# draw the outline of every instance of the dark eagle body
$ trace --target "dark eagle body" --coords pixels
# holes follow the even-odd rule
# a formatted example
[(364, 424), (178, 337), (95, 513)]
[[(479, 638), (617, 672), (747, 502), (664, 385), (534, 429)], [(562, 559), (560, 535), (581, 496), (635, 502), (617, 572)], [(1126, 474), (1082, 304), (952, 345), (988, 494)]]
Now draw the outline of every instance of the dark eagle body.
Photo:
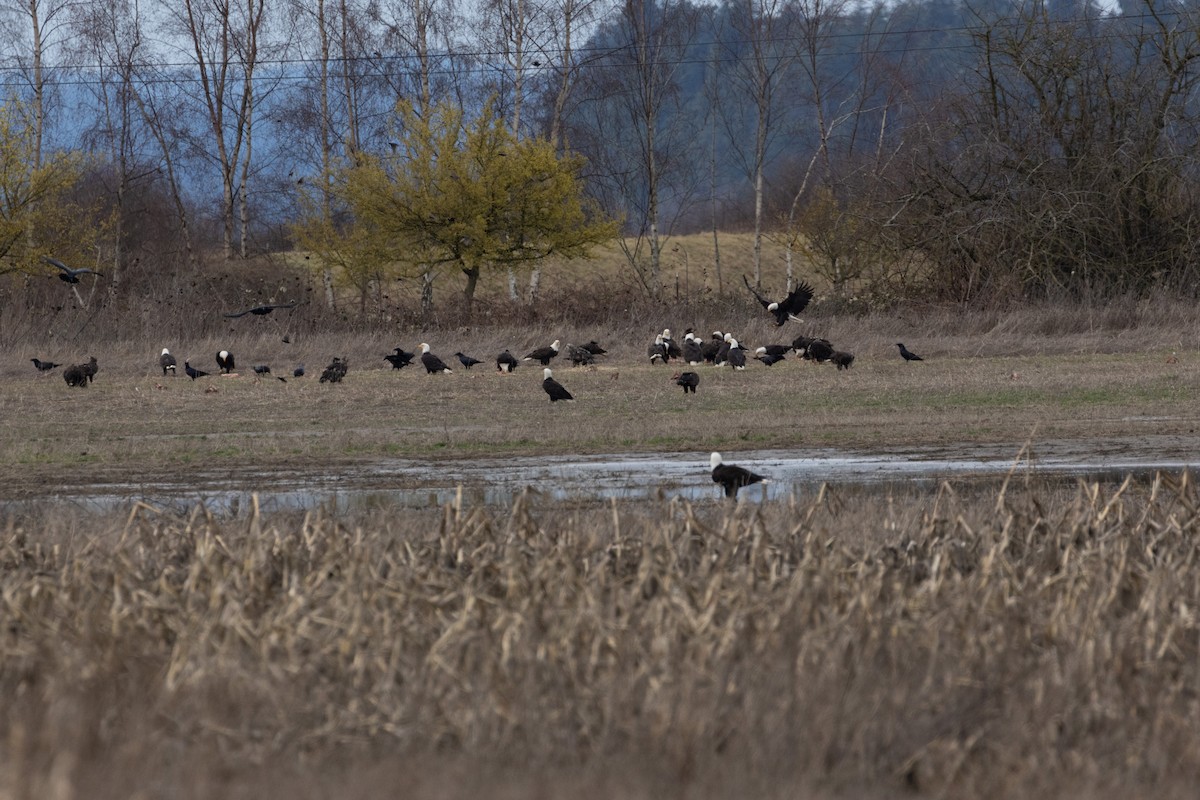
[(496, 361), (497, 371), (505, 373), (509, 373), (517, 367), (519, 363), (509, 350), (506, 350), (497, 357)]
[(348, 371), (348, 361), (339, 357), (333, 357), (332, 361), (325, 369), (319, 379), (319, 383), (339, 383), (346, 375)]
[(296, 368), (293, 371), (293, 377), (303, 377), (305, 374), (305, 368), (303, 364), (298, 364)]
[(428, 374), (452, 373), (452, 370), (436, 355), (430, 352), (430, 346), (426, 343), (421, 343), (420, 347), (421, 351), (420, 359)]
[(695, 372), (688, 371), (688, 372), (677, 373), (672, 377), (672, 381), (683, 388), (684, 394), (695, 393), (699, 382), (699, 375)]
[(84, 365), (73, 365), (64, 370), (63, 375), (64, 379), (68, 386), (86, 388), (88, 385), (88, 376)]
[(230, 374), (236, 367), (234, 354), (226, 350), (221, 350), (216, 356), (216, 362), (223, 373)]
[(86, 268), (72, 269), (62, 262), (52, 257), (46, 256), (43, 260), (60, 270), (58, 277), (65, 282), (72, 284), (79, 284), (79, 276), (85, 274), (92, 274), (100, 277), (104, 277), (102, 273)]
[(264, 304), (238, 312), (223, 315), (228, 318), (238, 318), (250, 314), (261, 316), (269, 314), (278, 309), (290, 309), (294, 308), (299, 304), (297, 300), (290, 303), (284, 304)]
[(80, 365), (86, 376), (89, 383), (93, 381), (95, 376), (98, 372), (98, 363), (96, 357), (91, 356), (88, 363)]
[(648, 347), (647, 352), (649, 359), (652, 364), (656, 362), (667, 363), (669, 357), (666, 345), (661, 335), (657, 335), (654, 342)]
[(712, 480), (722, 486), (726, 498), (736, 498), (739, 489), (744, 486), (762, 482), (770, 482), (767, 478), (752, 472), (742, 467), (724, 464), (719, 452), (713, 452), (710, 457), (710, 462), (712, 473)]
[(747, 288), (767, 311), (775, 317), (777, 326), (782, 326), (789, 319), (800, 321), (796, 315), (802, 312), (807, 306), (814, 296), (814, 290), (806, 284), (802, 283), (797, 285), (787, 296), (784, 300), (773, 302), (761, 296), (749, 283), (744, 274), (743, 279)]
[(771, 366), (780, 361), (785, 360), (785, 356), (781, 354), (774, 354), (769, 352), (763, 347), (759, 347), (756, 351), (754, 358), (760, 361), (767, 366)]
[(736, 339), (731, 339), (729, 343), (729, 349), (726, 358), (728, 364), (735, 370), (744, 370), (746, 366), (746, 353), (744, 348), (740, 346)]
[(581, 346), (594, 355), (603, 355), (608, 352), (598, 344), (594, 339)]
[(586, 365), (595, 363), (595, 355), (589, 350), (584, 347), (568, 344), (567, 347), (567, 356), (574, 366)]
[(41, 372), (47, 372), (61, 366), (61, 364), (48, 361), (43, 361), (37, 358), (32, 358), (31, 360), (37, 370)]
[(710, 339), (701, 345), (701, 351), (703, 360), (708, 363), (715, 363), (718, 354), (725, 345), (724, 336), (720, 331), (714, 331)]
[(551, 360), (558, 355), (560, 347), (560, 340), (556, 339), (552, 344), (546, 347), (537, 348), (522, 358), (528, 360), (537, 361), (544, 366), (548, 366)]
[(170, 354), (168, 348), (163, 348), (159, 358), (159, 364), (165, 377), (169, 371), (172, 375), (176, 374), (177, 362), (176, 358)]
[(690, 365), (696, 365), (702, 362), (704, 358), (701, 343), (690, 331), (685, 337), (682, 347), (682, 359)]
[(543, 388), (549, 396), (551, 402), (555, 402), (561, 400), (569, 401), (574, 399), (572, 395), (559, 383), (552, 376), (552, 370), (548, 367), (543, 369), (544, 379), (542, 384)]
[(662, 338), (663, 344), (666, 350), (666, 360), (682, 358), (682, 350), (679, 344), (674, 341), (670, 329), (664, 329), (662, 333)]
[(833, 356), (834, 349), (832, 345), (828, 340), (817, 338), (809, 341), (802, 354), (802, 358), (806, 360), (812, 360), (822, 363), (829, 360)]

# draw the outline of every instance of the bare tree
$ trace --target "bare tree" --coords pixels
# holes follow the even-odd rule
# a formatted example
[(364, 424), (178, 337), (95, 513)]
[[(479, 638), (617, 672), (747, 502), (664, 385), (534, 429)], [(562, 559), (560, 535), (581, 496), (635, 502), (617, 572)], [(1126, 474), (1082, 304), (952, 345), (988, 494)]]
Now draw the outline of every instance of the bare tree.
[[(259, 65), (259, 35), (265, 23), (265, 0), (218, 0), (208, 3), (197, 0), (184, 0), (178, 4), (173, 2), (160, 4), (171, 34), (180, 36), (186, 48), (185, 53), (197, 75), (189, 85), (198, 91), (197, 102), (203, 114), (208, 133), (201, 149), (217, 166), (222, 192), (221, 210), (223, 254), (227, 260), (234, 256), (235, 206), (239, 192), (245, 193), (252, 139), (255, 71)], [(245, 256), (246, 209), (243, 205), (241, 214), (243, 221), (242, 252)]]
[(574, 116), (573, 141), (597, 168), (594, 184), (609, 210), (627, 209), (626, 227), (634, 233), (632, 241), (620, 240), (627, 260), (644, 289), (653, 297), (661, 295), (662, 218), (667, 212), (677, 213), (690, 202), (697, 161), (694, 131), (684, 131), (677, 127), (685, 122), (683, 115), (670, 115), (680, 97), (679, 75), (696, 30), (697, 10), (683, 0), (625, 0), (617, 17), (601, 32), (601, 40), (611, 42), (608, 51), (587, 74), (586, 98)]
[(69, 34), (71, 11), (81, 0), (4, 0), (0, 10), (0, 18), (9, 34), (13, 31), (24, 31), (26, 35), (19, 35), (9, 41), (14, 50), (6, 56), (14, 65), (22, 80), (27, 83), (30, 93), (29, 111), (31, 115), (35, 137), (35, 167), (40, 166), (44, 156), (46, 128), (48, 75), (47, 52)]
[[(762, 242), (765, 219), (765, 180), (767, 161), (771, 140), (776, 132), (776, 96), (797, 54), (788, 46), (790, 17), (784, 13), (788, 0), (728, 0), (723, 17), (732, 35), (722, 39), (722, 57), (732, 62), (732, 68), (722, 72), (727, 78), (721, 85), (738, 97), (717, 105), (729, 133), (730, 151), (739, 157), (752, 184), (754, 201), (753, 269), (756, 288), (762, 285)], [(740, 110), (746, 108), (744, 98), (749, 98), (753, 134), (747, 147), (741, 144), (744, 140)]]

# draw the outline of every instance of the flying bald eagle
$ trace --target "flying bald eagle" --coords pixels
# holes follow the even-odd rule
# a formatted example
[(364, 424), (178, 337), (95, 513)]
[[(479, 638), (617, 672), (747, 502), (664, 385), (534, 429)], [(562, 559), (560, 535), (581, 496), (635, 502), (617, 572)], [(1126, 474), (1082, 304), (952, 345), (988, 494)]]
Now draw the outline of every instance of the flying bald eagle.
[(421, 361), (427, 371), (427, 374), (452, 373), (452, 371), (437, 355), (430, 353), (430, 346), (426, 343), (420, 343), (421, 355)]
[(559, 383), (552, 376), (552, 370), (548, 367), (543, 369), (544, 379), (542, 385), (552, 402), (563, 400), (569, 401), (574, 399), (572, 395)]
[(782, 326), (789, 319), (801, 321), (796, 315), (802, 312), (814, 296), (814, 290), (806, 284), (801, 283), (781, 301), (771, 301), (761, 296), (749, 283), (744, 274), (743, 279), (747, 288), (756, 298), (765, 309), (775, 317), (777, 326)]
[(710, 458), (713, 481), (721, 485), (727, 498), (736, 498), (738, 491), (741, 487), (757, 483), (769, 483), (768, 479), (739, 466), (724, 464), (720, 452), (712, 452)]

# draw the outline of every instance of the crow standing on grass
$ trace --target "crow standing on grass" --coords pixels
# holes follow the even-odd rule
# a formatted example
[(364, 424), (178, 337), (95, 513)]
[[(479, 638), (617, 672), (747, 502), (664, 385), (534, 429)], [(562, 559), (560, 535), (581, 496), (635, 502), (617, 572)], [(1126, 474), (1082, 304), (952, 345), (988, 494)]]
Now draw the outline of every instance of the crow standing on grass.
[(404, 351), (402, 347), (396, 347), (394, 353), (389, 355), (385, 355), (384, 358), (391, 363), (393, 369), (400, 369), (411, 364), (412, 359), (416, 357), (416, 353), (408, 352)]
[(899, 353), (904, 360), (908, 362), (915, 361), (923, 361), (923, 358), (907, 349), (904, 344), (898, 342), (897, 345), (899, 349)]
[(469, 370), (473, 366), (480, 363), (480, 360), (476, 359), (461, 352), (456, 352), (455, 355), (464, 368)]
[(35, 367), (40, 372), (47, 372), (61, 366), (61, 364), (48, 361), (43, 361), (37, 358), (32, 358), (31, 360)]
[(207, 372), (193, 368), (187, 360), (184, 361), (185, 372), (191, 380), (194, 380), (201, 377), (205, 377), (209, 375)]

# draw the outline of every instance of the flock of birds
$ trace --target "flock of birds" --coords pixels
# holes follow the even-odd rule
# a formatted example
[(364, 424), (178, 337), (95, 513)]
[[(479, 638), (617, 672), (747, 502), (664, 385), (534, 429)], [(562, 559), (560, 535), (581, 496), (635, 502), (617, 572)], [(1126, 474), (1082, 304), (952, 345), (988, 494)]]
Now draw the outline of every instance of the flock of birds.
[[(646, 349), (651, 365), (680, 361), (690, 366), (705, 364), (744, 371), (749, 350), (730, 332), (714, 331), (706, 341), (689, 328), (680, 344), (675, 341), (669, 328), (662, 331)], [(608, 352), (594, 340), (582, 345), (565, 344), (557, 338), (550, 345), (534, 349), (519, 359), (507, 348), (495, 358), (496, 370), (509, 374), (523, 362), (536, 362), (543, 367), (542, 387), (552, 402), (575, 400), (573, 395), (554, 378), (550, 363), (562, 354), (574, 366), (590, 365)], [(789, 345), (766, 345), (756, 348), (751, 358), (771, 367), (791, 353), (809, 361), (834, 364), (838, 370), (849, 369), (854, 361), (854, 354), (836, 349), (826, 338), (798, 336)], [(801, 321), (798, 316), (815, 296), (812, 287), (801, 283), (782, 300), (774, 302), (760, 295), (743, 275), (747, 288), (780, 327), (790, 320)], [(726, 497), (735, 499), (740, 488), (759, 483), (770, 483), (769, 479), (740, 466), (725, 464), (720, 453), (714, 451), (710, 457), (712, 481), (721, 486)], [(453, 369), (423, 341), (413, 353), (398, 347), (384, 358), (397, 371), (418, 361), (429, 375), (453, 373)], [(69, 387), (88, 387), (99, 370), (95, 356), (87, 362), (67, 367), (62, 374)], [(339, 383), (348, 374), (348, 360), (335, 356), (319, 377), (321, 383)], [(223, 316), (236, 319), (247, 315), (264, 316), (278, 309), (294, 309), (298, 302), (283, 304), (264, 304)], [(701, 379), (697, 371), (678, 371), (670, 379), (687, 394), (696, 392)], [(63, 282), (78, 283), (80, 274), (101, 274), (89, 269), (72, 269), (56, 259), (46, 257), (46, 261), (56, 267)], [(233, 374), (237, 364), (233, 353), (223, 349), (216, 354), (216, 365), (221, 374)], [(164, 376), (177, 374), (177, 358), (164, 346), (158, 360)], [(466, 371), (484, 362), (460, 351), (453, 356)], [(184, 361), (184, 373), (193, 381), (211, 374)], [(32, 362), (39, 372), (46, 373), (63, 365), (33, 357)], [(899, 355), (907, 362), (924, 360), (898, 341)], [(261, 364), (251, 367), (257, 377), (272, 375), (269, 365)], [(294, 379), (306, 375), (303, 363), (291, 370)], [(286, 384), (286, 377), (273, 376)]]

